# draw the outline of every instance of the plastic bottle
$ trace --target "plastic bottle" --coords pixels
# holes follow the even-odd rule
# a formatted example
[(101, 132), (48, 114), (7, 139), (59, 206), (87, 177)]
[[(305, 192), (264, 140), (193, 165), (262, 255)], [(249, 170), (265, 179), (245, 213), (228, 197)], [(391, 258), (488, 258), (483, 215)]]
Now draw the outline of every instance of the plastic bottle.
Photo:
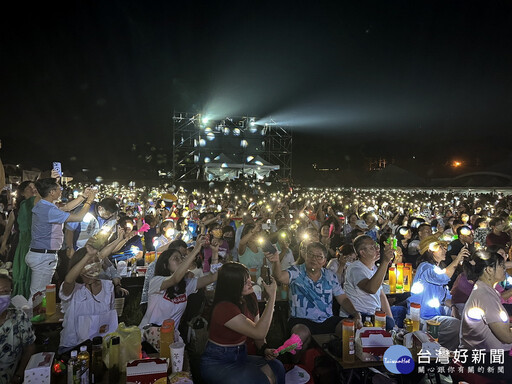
[(418, 303), (411, 303), (410, 308), (410, 316), (412, 321), (413, 327), (413, 331), (418, 331), (420, 328), (420, 317), (421, 305)]
[(80, 354), (79, 352), (77, 359), (78, 357), (79, 374), (78, 375), (80, 384), (89, 384), (90, 380), (89, 376), (90, 372), (89, 368), (90, 362), (90, 358), (89, 354), (87, 350), (87, 346), (84, 345), (80, 347)]
[(413, 279), (412, 272), (413, 274), (413, 270), (412, 263), (405, 263), (404, 266), (404, 268), (407, 267), (409, 268), (408, 273), (409, 287), (409, 291), (412, 284)]
[(371, 318), (372, 317), (369, 316), (365, 317), (365, 320), (363, 326), (366, 327), (373, 327), (373, 322), (372, 324)]
[(397, 270), (396, 268), (397, 274), (397, 278), (396, 287), (397, 291), (401, 291), (403, 288), (403, 263), (397, 263)]
[(56, 286), (55, 284), (51, 284), (46, 286), (46, 313), (47, 315), (51, 315), (55, 314), (56, 310)]
[(396, 271), (395, 267), (390, 267), (389, 270), (389, 281), (390, 293), (392, 294), (396, 293)]
[(385, 312), (381, 311), (376, 311), (375, 314), (375, 327), (380, 327), (378, 328), (386, 329), (386, 316)]
[(79, 380), (77, 376), (77, 372), (79, 368), (77, 356), (77, 352), (78, 351), (75, 350), (71, 351), (71, 357), (68, 361), (67, 366), (67, 384), (79, 384)]
[(410, 287), (411, 279), (410, 281), (411, 275), (411, 268), (408, 266), (404, 266), (403, 271), (403, 290), (404, 292), (408, 292), (410, 291)]
[(166, 319), (163, 323), (161, 327), (160, 336), (160, 358), (170, 358), (170, 346), (174, 341), (174, 320), (170, 319)]
[(92, 345), (91, 360), (91, 383), (101, 383), (103, 379), (104, 366), (103, 362), (102, 353), (102, 344), (103, 340), (101, 336), (93, 337)]
[(355, 360), (355, 353), (354, 348), (350, 349), (350, 343), (352, 340), (352, 346), (354, 342), (354, 321), (350, 319), (344, 319), (343, 322), (342, 332), (343, 354), (342, 353), (343, 362), (349, 363), (353, 363)]
[(108, 382), (113, 384), (115, 383), (119, 383), (120, 379), (119, 355), (119, 351), (120, 337), (113, 337), (111, 340), (111, 346), (109, 350), (109, 361), (111, 368), (108, 369), (109, 380)]

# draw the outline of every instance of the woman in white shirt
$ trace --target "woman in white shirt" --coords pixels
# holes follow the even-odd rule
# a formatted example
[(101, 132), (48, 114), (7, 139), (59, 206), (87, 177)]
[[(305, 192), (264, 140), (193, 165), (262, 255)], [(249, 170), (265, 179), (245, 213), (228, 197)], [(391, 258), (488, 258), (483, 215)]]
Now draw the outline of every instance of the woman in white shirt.
[(178, 249), (169, 249), (163, 252), (159, 257), (155, 266), (155, 276), (150, 280), (148, 296), (148, 307), (144, 316), (139, 326), (141, 329), (148, 324), (153, 324), (160, 327), (165, 319), (173, 319), (175, 324), (175, 338), (179, 335), (178, 328), (181, 318), (186, 308), (188, 296), (193, 293), (198, 289), (202, 288), (216, 281), (217, 275), (215, 267), (220, 266), (217, 259), (212, 259), (212, 273), (198, 278), (190, 278), (186, 277), (189, 268), (196, 258), (205, 242), (203, 237), (201, 236), (197, 239), (195, 248), (184, 257)]

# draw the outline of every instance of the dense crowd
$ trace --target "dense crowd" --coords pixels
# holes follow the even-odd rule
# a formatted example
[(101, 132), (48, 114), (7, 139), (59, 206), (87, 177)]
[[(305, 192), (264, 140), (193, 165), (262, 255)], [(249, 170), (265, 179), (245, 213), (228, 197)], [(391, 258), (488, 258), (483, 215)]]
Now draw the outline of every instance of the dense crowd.
[[(103, 336), (118, 327), (113, 297), (126, 295), (123, 285), (123, 269), (147, 266), (141, 302), (144, 313), (140, 326), (144, 338), (150, 342), (150, 332), (167, 320), (174, 319), (176, 339), (186, 339), (180, 332), (180, 321), (193, 296), (201, 292), (211, 292), (213, 298), (208, 341), (201, 360), (201, 373), (205, 382), (284, 383), (284, 369), (275, 350), (266, 344), (277, 290), (287, 290), (290, 308), (289, 331), (300, 336), (305, 351), (315, 333), (341, 333), (340, 322), (350, 316), (360, 328), (363, 319), (380, 311), (386, 312), (386, 329), (401, 328), (413, 302), (421, 304), (421, 319), (439, 321), (439, 343), (452, 351), (460, 346), (473, 349), (510, 349), (512, 341), (507, 310), (512, 293), (504, 271), (510, 248), (509, 217), (512, 211), (512, 198), (498, 193), (478, 194), (395, 189), (387, 190), (283, 188), (250, 179), (210, 186), (209, 191), (189, 190), (182, 187), (158, 188), (143, 187), (62, 185), (57, 177), (34, 181), (25, 181), (11, 190), (2, 190), (0, 223), (2, 267), (5, 273), (0, 275), (0, 326), (3, 332), (18, 330), (14, 338), (0, 338), (0, 366), (3, 380), (15, 382), (22, 377), (24, 368), (34, 348), (34, 334), (26, 314), (10, 305), (10, 296), (23, 295), (29, 302), (53, 280), (57, 285), (65, 318), (58, 353), (65, 353), (97, 335)], [(389, 265), (410, 262), (415, 269), (410, 298), (390, 306), (385, 285)], [(261, 286), (267, 299), (266, 309), (260, 314), (257, 300), (261, 298)], [(267, 269), (274, 278), (268, 280)]]

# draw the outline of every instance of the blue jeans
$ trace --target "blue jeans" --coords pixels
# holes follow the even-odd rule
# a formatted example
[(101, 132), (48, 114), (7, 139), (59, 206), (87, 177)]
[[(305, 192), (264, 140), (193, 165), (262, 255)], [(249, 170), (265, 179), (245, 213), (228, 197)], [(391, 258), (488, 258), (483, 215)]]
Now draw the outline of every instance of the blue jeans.
[(224, 347), (208, 342), (201, 358), (200, 367), (201, 374), (203, 381), (209, 384), (260, 384), (269, 383), (267, 376), (261, 371), (260, 367), (268, 364), (275, 375), (277, 384), (285, 384), (285, 370), (283, 365), (279, 360), (275, 359), (270, 361), (258, 356), (247, 355), (246, 344), (230, 347)]

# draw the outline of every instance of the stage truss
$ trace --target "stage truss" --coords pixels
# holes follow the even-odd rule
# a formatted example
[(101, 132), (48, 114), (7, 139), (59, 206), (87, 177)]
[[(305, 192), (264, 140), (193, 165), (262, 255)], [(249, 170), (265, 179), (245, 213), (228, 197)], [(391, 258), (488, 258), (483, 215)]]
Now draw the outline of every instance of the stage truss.
[[(172, 135), (173, 139), (172, 148), (172, 173), (174, 181), (195, 180), (204, 180), (203, 170), (204, 164), (198, 163), (193, 156), (197, 156), (201, 150), (197, 145), (201, 135), (204, 139), (204, 130), (201, 130), (202, 126), (202, 115), (179, 112), (174, 112), (172, 127), (173, 131)], [(262, 139), (263, 150), (256, 154), (246, 152), (247, 155), (258, 155), (271, 164), (279, 166), (279, 170), (275, 171), (280, 179), (284, 179), (291, 180), (292, 174), (292, 133), (290, 129), (286, 129), (278, 125), (272, 119), (268, 123), (263, 126), (265, 133)], [(231, 122), (235, 122), (241, 131), (248, 130), (254, 118), (245, 116), (241, 117), (227, 117), (223, 119)]]

